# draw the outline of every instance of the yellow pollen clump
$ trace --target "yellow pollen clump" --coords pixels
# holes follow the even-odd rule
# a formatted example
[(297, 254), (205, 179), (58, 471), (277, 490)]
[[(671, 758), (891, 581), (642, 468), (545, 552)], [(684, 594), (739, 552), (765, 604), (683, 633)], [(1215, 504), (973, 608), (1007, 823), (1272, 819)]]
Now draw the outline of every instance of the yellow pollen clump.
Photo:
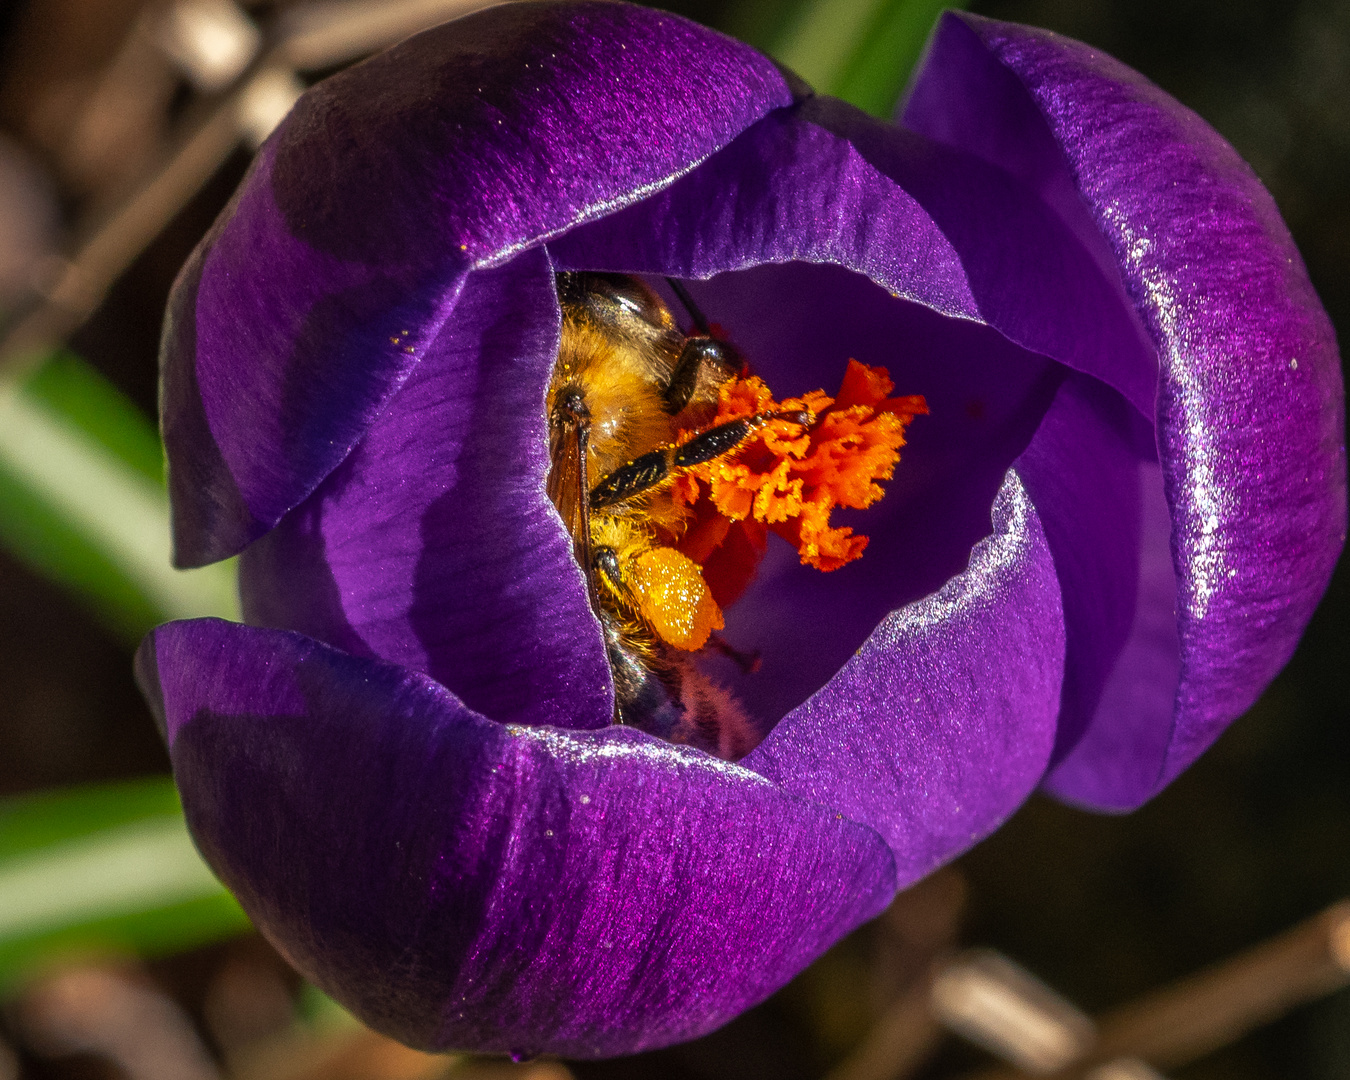
[(680, 649), (692, 651), (702, 648), (713, 631), (724, 627), (723, 614), (709, 591), (698, 564), (676, 550), (665, 547), (655, 547), (644, 551), (631, 562), (626, 570), (628, 584), (636, 598), (640, 612), (660, 638)]

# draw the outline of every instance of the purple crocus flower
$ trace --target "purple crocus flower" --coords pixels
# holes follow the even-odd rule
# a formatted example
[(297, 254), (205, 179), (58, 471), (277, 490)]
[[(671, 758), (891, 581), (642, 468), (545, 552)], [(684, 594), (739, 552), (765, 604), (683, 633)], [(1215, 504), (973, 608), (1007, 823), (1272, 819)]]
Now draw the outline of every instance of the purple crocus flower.
[[(305, 973), (374, 1026), (414, 1045), (604, 1057), (706, 1033), (768, 994), (904, 887), (991, 832), (1038, 786), (1078, 805), (1118, 811), (1142, 804), (1192, 761), (1285, 664), (1328, 579), (1346, 528), (1341, 374), (1332, 330), (1271, 199), (1231, 149), (1198, 118), (1127, 67), (1052, 33), (946, 14), (897, 126), (815, 96), (752, 49), (669, 15), (611, 2), (502, 6), (425, 33), (310, 90), (260, 153), (244, 185), (179, 277), (163, 343), (163, 416), (179, 563), (193, 566), (241, 552), (246, 626), (205, 619), (160, 626), (141, 648), (138, 673), (166, 732), (189, 824), (203, 853), (267, 936)], [(781, 395), (830, 384), (849, 357), (888, 367), (900, 390), (929, 400), (886, 500), (866, 513), (866, 557), (828, 576), (772, 552), (745, 598), (728, 612), (727, 638), (765, 657), (758, 675), (725, 675), (768, 735), (735, 764), (614, 725), (605, 650), (566, 531), (547, 499), (545, 388), (560, 338), (555, 271), (591, 269), (678, 277)]]

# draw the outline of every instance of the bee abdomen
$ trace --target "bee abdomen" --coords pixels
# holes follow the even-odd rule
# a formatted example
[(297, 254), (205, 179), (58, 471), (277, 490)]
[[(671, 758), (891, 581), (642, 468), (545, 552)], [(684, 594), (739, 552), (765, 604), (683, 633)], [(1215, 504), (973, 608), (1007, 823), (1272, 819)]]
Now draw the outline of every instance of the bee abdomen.
[(673, 743), (689, 745), (731, 761), (743, 757), (758, 741), (757, 731), (733, 696), (703, 676), (686, 657), (676, 656), (658, 641), (634, 638), (631, 627), (622, 627), (614, 617), (606, 614), (603, 619), (608, 657), (615, 688), (616, 721), (639, 729)]
[[(674, 668), (658, 674), (653, 665), (654, 655), (638, 655), (630, 633), (626, 633), (612, 616), (605, 614), (602, 618), (605, 633), (607, 657), (614, 682), (616, 722), (639, 728), (655, 736), (668, 739), (684, 717), (678, 691), (678, 671)], [(647, 641), (644, 653), (654, 653), (656, 644)]]

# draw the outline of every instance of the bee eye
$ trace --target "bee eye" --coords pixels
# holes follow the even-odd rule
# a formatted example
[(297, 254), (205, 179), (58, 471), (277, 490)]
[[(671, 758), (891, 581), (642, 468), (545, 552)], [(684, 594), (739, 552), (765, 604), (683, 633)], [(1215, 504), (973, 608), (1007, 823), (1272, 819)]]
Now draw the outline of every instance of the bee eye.
[(672, 326), (671, 317), (662, 302), (641, 281), (626, 275), (599, 273), (565, 272), (557, 275), (560, 300), (564, 306), (587, 311), (592, 318), (614, 325), (631, 326), (634, 319), (652, 330), (660, 331)]

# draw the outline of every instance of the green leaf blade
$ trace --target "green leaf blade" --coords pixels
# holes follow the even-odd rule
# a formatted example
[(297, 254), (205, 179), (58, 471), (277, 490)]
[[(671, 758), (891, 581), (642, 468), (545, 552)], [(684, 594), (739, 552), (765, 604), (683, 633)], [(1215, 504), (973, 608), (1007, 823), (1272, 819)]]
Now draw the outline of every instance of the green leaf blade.
[(848, 59), (839, 69), (827, 91), (884, 120), (891, 117), (915, 67), (920, 59), (934, 24), (943, 9), (965, 6), (948, 0), (889, 0), (879, 6)]
[(69, 351), (58, 351), (35, 369), (23, 383), (24, 394), (64, 419), (133, 470), (155, 484), (163, 485), (164, 462), (161, 442), (155, 426), (133, 402), (95, 369)]
[(178, 795), (172, 778), (165, 776), (94, 784), (32, 793), (0, 801), (0, 864), (21, 855), (80, 838), (99, 831), (150, 818), (179, 818), (182, 812)]
[(0, 802), (0, 993), (22, 981), (32, 971), (67, 953), (130, 952), (147, 956), (166, 954), (237, 934), (249, 928), (248, 918), (199, 857), (187, 832), (173, 782), (166, 777), (38, 794)]
[(839, 97), (880, 118), (890, 118), (942, 9), (967, 6), (959, 0), (790, 0), (773, 4), (767, 0), (743, 0), (729, 15), (724, 28), (763, 49), (823, 93)]
[(23, 384), (0, 383), (0, 541), (29, 566), (79, 595), (111, 630), (133, 644), (158, 622), (208, 615), (238, 619), (238, 603), (233, 564), (225, 563), (190, 572), (171, 568), (169, 507), (160, 472), (159, 439), (149, 421), (99, 375), (71, 356), (63, 355), (44, 365)]

